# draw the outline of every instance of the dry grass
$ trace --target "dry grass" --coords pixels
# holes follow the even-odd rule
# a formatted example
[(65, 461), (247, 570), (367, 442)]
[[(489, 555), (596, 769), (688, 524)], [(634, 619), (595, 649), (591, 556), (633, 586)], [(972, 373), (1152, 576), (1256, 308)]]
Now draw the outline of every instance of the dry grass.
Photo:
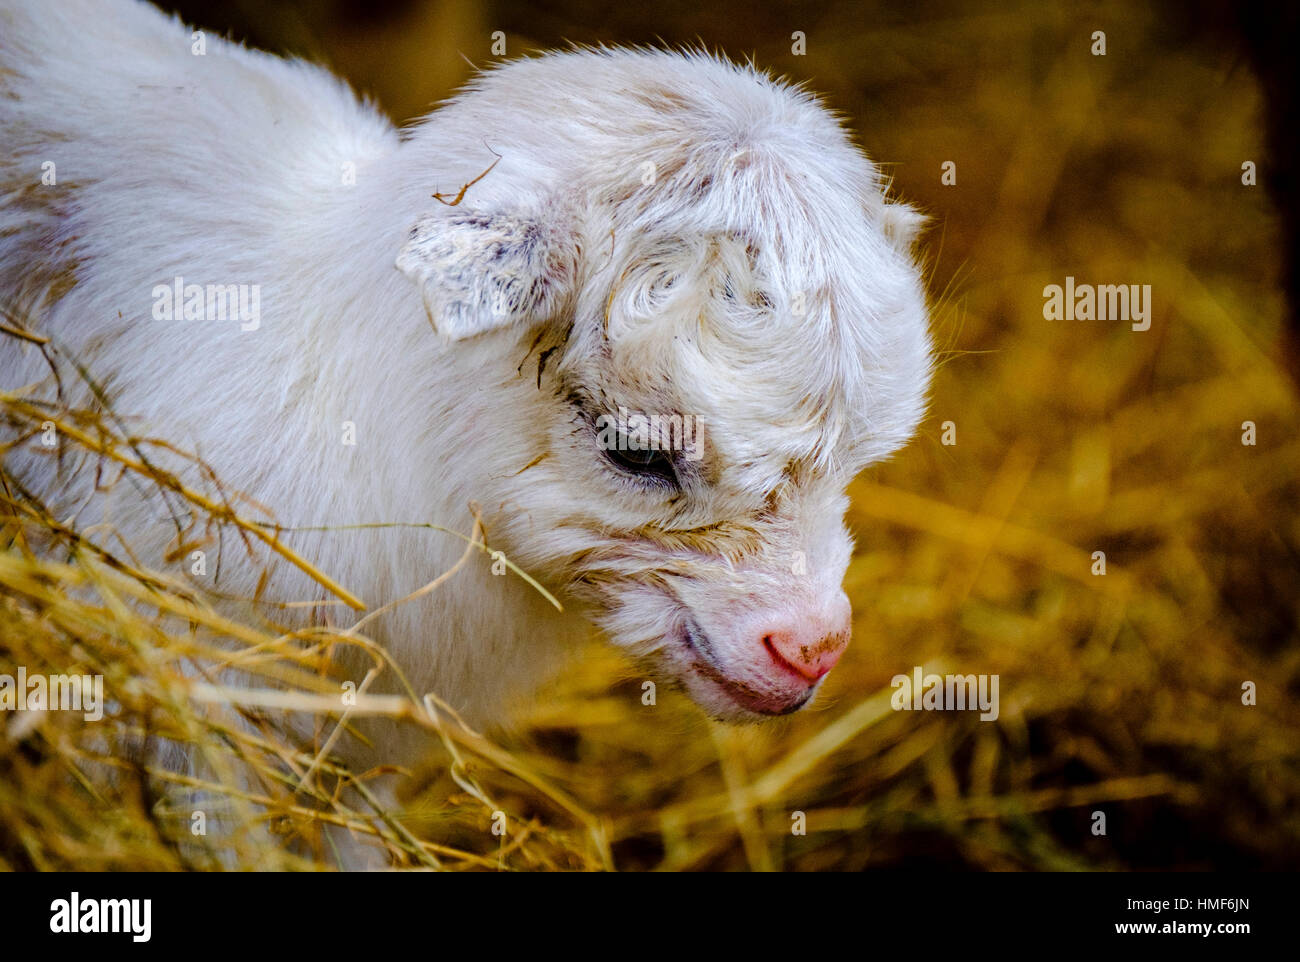
[[(809, 62), (760, 55), (828, 92), (893, 167), (898, 187), (936, 216), (930, 242), (937, 331), (947, 352), (920, 440), (854, 485), (850, 521), (859, 542), (846, 582), (856, 610), (855, 642), (814, 709), (762, 729), (714, 726), (675, 693), (644, 707), (637, 668), (602, 646), (586, 651), (509, 732), (483, 738), (417, 696), (361, 696), (348, 718), (374, 713), (432, 729), (443, 747), (413, 779), (405, 811), (379, 814), (338, 791), (381, 773), (350, 773), (320, 756), (341, 720), (331, 657), (344, 644), (369, 649), (378, 670), (393, 671), (360, 633), (228, 623), (186, 585), (95, 549), (9, 485), (0, 512), (0, 670), (102, 672), (119, 709), (96, 727), (59, 713), (0, 717), (0, 864), (12, 868), (330, 867), (335, 861), (320, 825), (337, 821), (382, 838), (398, 864), (456, 869), (657, 868), (853, 869), (878, 866), (1059, 869), (1290, 867), (1300, 864), (1300, 648), (1296, 647), (1300, 594), (1300, 399), (1281, 358), (1284, 316), (1274, 226), (1262, 191), (1239, 183), (1241, 160), (1262, 160), (1257, 91), (1244, 69), (1170, 32), (1153, 11), (1099, 6), (1083, 19), (1038, 6), (996, 15), (954, 15), (866, 31), (835, 28), (838, 6), (813, 23)], [(917, 666), (1001, 675), (1001, 717), (891, 711), (889, 678)], [(1071, 274), (1083, 282), (1152, 284), (1153, 328), (1142, 334), (1121, 323), (1043, 321), (1041, 290)], [(162, 483), (115, 424), (7, 395), (5, 418), (28, 433), (46, 418), (144, 482)], [(230, 835), (191, 836), (189, 788), (236, 827)], [(163, 739), (191, 743), (205, 762), (202, 786), (165, 765)], [(187, 666), (233, 659), (259, 683), (233, 691)], [(179, 490), (198, 513), (231, 525), (239, 511)], [(1111, 29), (1109, 57), (1090, 58), (1084, 39), (1099, 19)], [(314, 737), (298, 745), (283, 730), (290, 714), (315, 716)], [(244, 532), (275, 550), (274, 534), (254, 518)], [(939, 163), (957, 161), (958, 187), (939, 185)], [(492, 812), (507, 813), (507, 836), (492, 835)], [(956, 423), (957, 444), (940, 444), (941, 422)], [(1107, 836), (1092, 835), (1093, 811), (1107, 813)], [(1094, 550), (1107, 553), (1107, 575), (1092, 575)], [(1242, 705), (1241, 684), (1258, 686), (1258, 705)], [(1257, 424), (1258, 444), (1240, 443), (1245, 420)], [(806, 814), (807, 835), (791, 834), (793, 812)], [(760, 25), (779, 41), (790, 32), (785, 23)]]

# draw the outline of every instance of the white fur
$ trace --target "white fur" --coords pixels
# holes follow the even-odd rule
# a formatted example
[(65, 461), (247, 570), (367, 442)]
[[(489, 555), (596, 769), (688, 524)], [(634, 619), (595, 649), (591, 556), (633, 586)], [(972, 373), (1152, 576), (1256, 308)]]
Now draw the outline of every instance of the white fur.
[[(847, 480), (906, 441), (921, 417), (931, 369), (923, 290), (910, 250), (919, 217), (885, 197), (882, 178), (813, 96), (706, 54), (614, 49), (558, 53), (496, 67), (414, 129), (401, 133), (323, 70), (206, 38), (206, 56), (191, 54), (191, 30), (144, 4), (120, 0), (0, 1), (0, 297), (100, 381), (133, 429), (196, 448), (230, 489), (245, 492), (287, 526), (426, 521), (469, 532), (477, 504), (491, 541), (565, 600), (563, 617), (516, 576), (495, 577), (482, 557), (433, 595), (380, 616), (367, 630), (390, 648), (419, 690), (436, 690), (478, 723), (498, 718), (582, 634), (587, 618), (721, 717), (752, 716), (700, 668), (682, 632), (706, 632), (714, 669), (752, 691), (772, 687), (756, 636), (766, 619), (836, 619), (850, 546), (842, 521)], [(434, 530), (392, 529), (285, 535), (288, 542), (376, 608), (417, 588), (453, 564), (464, 544)], [(704, 424), (705, 458), (684, 466), (682, 491), (652, 485), (610, 466), (575, 403), (592, 410), (687, 413)], [(52, 458), (15, 451), (13, 465), (89, 525), (106, 517), (149, 564), (161, 565), (174, 532), (165, 504), (121, 483), (108, 498), (55, 476)], [(219, 321), (154, 321), (151, 290), (181, 275), (187, 282), (261, 284), (260, 328)], [(0, 337), (0, 390), (48, 377), (36, 350)], [(219, 592), (251, 598), (261, 568), (225, 533)], [(282, 564), (263, 594), (278, 600), (316, 599), (321, 589)], [(40, 185), (45, 160), (56, 163), (58, 186)], [(356, 447), (341, 444), (344, 421), (355, 424)], [(157, 457), (209, 489), (189, 466)], [(69, 401), (88, 403), (74, 376)]]

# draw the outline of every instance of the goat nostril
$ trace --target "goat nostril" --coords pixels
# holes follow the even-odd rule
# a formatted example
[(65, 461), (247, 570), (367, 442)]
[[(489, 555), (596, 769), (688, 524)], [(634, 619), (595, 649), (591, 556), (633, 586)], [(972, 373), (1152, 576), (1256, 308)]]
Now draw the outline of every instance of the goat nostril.
[(821, 667), (805, 666), (794, 661), (782, 654), (773, 641), (771, 635), (764, 635), (763, 643), (770, 656), (779, 666), (796, 675), (806, 682), (815, 682), (830, 670), (830, 666)]
[(769, 632), (762, 637), (763, 646), (777, 665), (808, 683), (815, 683), (827, 674), (838, 661), (848, 644), (847, 632), (832, 632), (815, 641), (812, 634), (803, 630)]

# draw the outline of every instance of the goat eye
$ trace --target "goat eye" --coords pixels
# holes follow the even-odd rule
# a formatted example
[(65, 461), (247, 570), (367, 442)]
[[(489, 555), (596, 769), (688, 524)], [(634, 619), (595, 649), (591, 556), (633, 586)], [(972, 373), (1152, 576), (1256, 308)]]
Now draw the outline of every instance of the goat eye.
[(606, 450), (606, 455), (616, 466), (627, 472), (638, 476), (654, 478), (676, 485), (678, 481), (671, 457), (664, 451), (652, 448), (636, 449), (626, 444), (621, 445)]

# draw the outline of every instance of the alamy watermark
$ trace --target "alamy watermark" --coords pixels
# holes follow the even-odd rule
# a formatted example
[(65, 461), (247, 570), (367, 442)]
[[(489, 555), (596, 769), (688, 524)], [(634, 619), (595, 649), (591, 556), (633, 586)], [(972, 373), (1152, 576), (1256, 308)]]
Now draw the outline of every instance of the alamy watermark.
[(1076, 284), (1073, 276), (1066, 276), (1065, 286), (1050, 284), (1043, 289), (1044, 304), (1043, 317), (1048, 320), (1115, 320), (1130, 321), (1132, 331), (1147, 331), (1151, 323), (1151, 285), (1108, 285)]
[(916, 666), (911, 676), (902, 674), (896, 675), (891, 679), (891, 685), (895, 690), (891, 698), (893, 710), (946, 711), (979, 710), (981, 721), (995, 721), (999, 716), (999, 675), (951, 675), (923, 674), (922, 667)]
[(681, 451), (686, 460), (699, 461), (703, 456), (703, 441), (697, 419), (694, 415), (629, 413), (627, 408), (620, 406), (617, 415), (604, 414), (597, 416), (598, 443), (604, 450), (633, 451)]
[(161, 284), (152, 288), (151, 295), (153, 299), (152, 316), (155, 320), (216, 321), (239, 320), (242, 331), (256, 331), (260, 326), (260, 284), (186, 284), (182, 276), (176, 276), (171, 285)]
[(149, 942), (151, 937), (151, 899), (82, 899), (77, 891), (72, 891), (69, 899), (57, 899), (51, 902), (50, 931), (57, 934), (91, 933), (96, 934), (114, 933), (131, 934), (134, 942)]
[(58, 675), (28, 674), (25, 667), (19, 667), (15, 676), (0, 673), (0, 711), (80, 711), (86, 721), (102, 720), (104, 704), (102, 675), (62, 674)]

